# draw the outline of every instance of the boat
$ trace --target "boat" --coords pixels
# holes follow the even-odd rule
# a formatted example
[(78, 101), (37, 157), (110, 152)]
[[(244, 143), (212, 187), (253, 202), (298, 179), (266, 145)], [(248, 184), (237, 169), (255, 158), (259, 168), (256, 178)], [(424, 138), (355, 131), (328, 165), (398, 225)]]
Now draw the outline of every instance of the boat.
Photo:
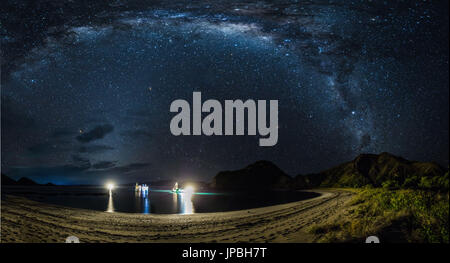
[(178, 183), (176, 182), (172, 190), (173, 193), (179, 193), (183, 190), (178, 187)]
[(149, 186), (145, 184), (140, 185), (137, 183), (136, 182), (135, 188), (135, 192), (148, 192), (149, 188)]

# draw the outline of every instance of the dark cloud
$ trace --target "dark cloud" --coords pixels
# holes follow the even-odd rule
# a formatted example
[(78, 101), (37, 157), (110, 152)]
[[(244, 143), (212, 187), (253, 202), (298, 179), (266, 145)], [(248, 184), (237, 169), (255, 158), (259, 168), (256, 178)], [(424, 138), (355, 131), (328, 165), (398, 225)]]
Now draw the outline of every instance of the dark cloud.
[(88, 146), (82, 146), (78, 148), (78, 152), (83, 153), (101, 153), (106, 151), (113, 150), (114, 148), (110, 146), (104, 145), (90, 145)]
[(120, 173), (129, 173), (138, 170), (140, 170), (149, 166), (150, 166), (150, 163), (130, 163), (130, 164), (122, 166), (119, 166), (112, 169), (109, 171)]
[(113, 131), (114, 127), (113, 126), (109, 124), (104, 124), (106, 125), (99, 125), (95, 127), (95, 128), (76, 137), (77, 140), (83, 143), (85, 143), (104, 138), (106, 134), (107, 134)]
[(116, 161), (102, 161), (97, 163), (96, 163), (91, 166), (95, 169), (108, 169), (114, 167), (116, 165)]
[(74, 162), (74, 165), (81, 168), (88, 169), (91, 167), (91, 163), (89, 159), (82, 157), (78, 155), (73, 155), (72, 158)]

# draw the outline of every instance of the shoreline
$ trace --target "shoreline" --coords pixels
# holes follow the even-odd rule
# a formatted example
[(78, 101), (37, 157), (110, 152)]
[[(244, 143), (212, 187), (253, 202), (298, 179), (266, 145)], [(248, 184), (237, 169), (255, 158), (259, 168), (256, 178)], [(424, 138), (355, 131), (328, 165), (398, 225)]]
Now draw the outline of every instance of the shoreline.
[(111, 213), (99, 211), (73, 208), (41, 203), (17, 196), (6, 196), (5, 200), (1, 201), (1, 243), (29, 242), (62, 243), (68, 236), (73, 235), (78, 237), (82, 243), (97, 242), (187, 242), (191, 243), (204, 242), (232, 243), (241, 242), (314, 242), (316, 237), (307, 230), (311, 225), (323, 223), (332, 218), (342, 214), (341, 210), (351, 198), (352, 194), (347, 191), (331, 189), (318, 189), (309, 191), (321, 194), (320, 196), (305, 200), (265, 207), (225, 212), (201, 213), (189, 215), (171, 214), (153, 214), (123, 213), (119, 212)]

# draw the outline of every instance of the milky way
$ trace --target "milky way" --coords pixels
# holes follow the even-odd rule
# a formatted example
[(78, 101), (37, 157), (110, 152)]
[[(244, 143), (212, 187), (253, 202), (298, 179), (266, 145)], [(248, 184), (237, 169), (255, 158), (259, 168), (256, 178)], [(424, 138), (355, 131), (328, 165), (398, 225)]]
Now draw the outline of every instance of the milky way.
[[(448, 2), (432, 3), (428, 1), (283, 1), (254, 3), (234, 1), (150, 1), (116, 1), (112, 4), (49, 1), (25, 4), (19, 1), (7, 1), (6, 11), (2, 11), (2, 171), (14, 177), (28, 176), (41, 182), (70, 183), (91, 183), (113, 178), (121, 182), (182, 178), (208, 180), (219, 171), (240, 168), (252, 162), (263, 159), (272, 161), (290, 174), (317, 172), (353, 158), (360, 153), (390, 152), (410, 159), (434, 161), (448, 166), (448, 107), (449, 93), (448, 68)], [(192, 100), (192, 91), (201, 91), (203, 99), (279, 99), (279, 141), (275, 147), (258, 147), (258, 136), (173, 136), (169, 129), (170, 119), (169, 104), (176, 99)]]

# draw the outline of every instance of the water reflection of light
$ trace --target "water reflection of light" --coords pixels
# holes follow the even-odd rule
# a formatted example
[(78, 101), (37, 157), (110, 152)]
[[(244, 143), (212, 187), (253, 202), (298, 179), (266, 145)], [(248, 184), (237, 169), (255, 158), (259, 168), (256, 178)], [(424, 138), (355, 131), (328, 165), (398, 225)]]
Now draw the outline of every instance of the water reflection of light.
[(109, 197), (108, 204), (106, 212), (114, 212), (113, 197), (111, 189), (109, 192)]
[(177, 208), (177, 209), (176, 213), (179, 213), (180, 212), (178, 204), (178, 194), (174, 193), (172, 194), (173, 202), (173, 207)]
[(140, 213), (141, 209), (141, 191), (136, 191), (135, 194), (135, 211), (139, 211)]
[(150, 208), (150, 200), (148, 186), (144, 185), (143, 186), (145, 187), (141, 187), (141, 185), (135, 192), (135, 206), (138, 211), (140, 211), (145, 214), (149, 214), (151, 209)]
[(144, 207), (143, 212), (144, 214), (148, 214), (150, 213), (150, 209), (149, 198), (146, 196), (144, 199)]
[(181, 207), (180, 212), (183, 214), (193, 214), (194, 212), (194, 208), (192, 200), (193, 193), (181, 193), (179, 194), (180, 198), (180, 203)]

